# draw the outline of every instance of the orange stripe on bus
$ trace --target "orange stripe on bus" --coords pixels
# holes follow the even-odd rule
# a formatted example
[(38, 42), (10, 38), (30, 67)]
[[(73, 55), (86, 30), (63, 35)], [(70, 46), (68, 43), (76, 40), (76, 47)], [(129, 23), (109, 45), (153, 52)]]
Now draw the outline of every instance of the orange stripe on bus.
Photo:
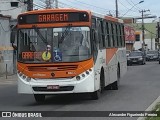
[[(62, 27), (67, 26), (70, 24), (73, 26), (90, 26), (91, 28), (91, 23), (89, 22), (81, 22), (77, 23), (79, 22), (72, 23), (74, 22), (70, 22), (66, 23), (54, 23), (40, 24), (35, 25), (38, 27), (46, 27), (44, 28), (49, 27), (61, 27), (64, 26)], [(25, 25), (17, 25), (18, 28), (33, 28), (33, 25), (35, 24), (29, 24)]]
[(107, 49), (106, 50), (106, 63), (108, 64), (115, 54), (117, 52), (118, 48), (109, 48)]
[[(93, 58), (90, 59), (85, 61), (84, 61), (73, 63), (61, 63), (45, 64), (27, 64), (19, 63), (18, 61), (17, 69), (18, 67), (18, 71), (23, 72), (23, 74), (24, 74), (29, 77), (34, 78), (44, 78), (42, 79), (46, 78), (63, 78), (74, 77), (93, 67)], [(53, 73), (56, 75), (53, 77), (51, 76), (51, 73)]]
[(105, 16), (105, 19), (111, 21), (118, 22), (118, 19), (110, 16)]

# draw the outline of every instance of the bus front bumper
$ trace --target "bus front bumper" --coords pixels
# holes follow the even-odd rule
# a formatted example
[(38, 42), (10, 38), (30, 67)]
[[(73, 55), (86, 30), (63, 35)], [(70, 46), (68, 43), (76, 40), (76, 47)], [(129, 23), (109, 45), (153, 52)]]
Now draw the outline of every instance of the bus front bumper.
[[(79, 93), (94, 92), (95, 90), (94, 83), (95, 85), (94, 77), (94, 73), (92, 69), (92, 72), (88, 73), (90, 74), (88, 75), (85, 74), (85, 77), (82, 77), (82, 75), (78, 75), (82, 78), (79, 80), (77, 80), (76, 77), (72, 78), (60, 79), (61, 78), (57, 79), (30, 79), (32, 80), (28, 82), (18, 75), (18, 93), (27, 94), (58, 94), (75, 93)], [(83, 72), (82, 74), (84, 74)]]

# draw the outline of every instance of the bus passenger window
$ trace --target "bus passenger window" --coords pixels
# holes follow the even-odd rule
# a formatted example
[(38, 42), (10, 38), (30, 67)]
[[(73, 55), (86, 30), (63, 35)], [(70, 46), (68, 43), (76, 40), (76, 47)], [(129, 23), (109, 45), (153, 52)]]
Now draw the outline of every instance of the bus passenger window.
[(111, 25), (108, 21), (106, 24), (107, 35), (108, 47), (111, 47), (111, 33), (110, 35), (111, 31)]

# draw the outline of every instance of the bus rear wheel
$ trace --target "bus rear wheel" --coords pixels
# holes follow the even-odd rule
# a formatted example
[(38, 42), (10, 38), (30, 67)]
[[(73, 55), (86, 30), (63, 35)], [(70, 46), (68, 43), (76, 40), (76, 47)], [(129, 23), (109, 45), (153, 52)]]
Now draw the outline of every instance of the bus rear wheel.
[(41, 103), (45, 101), (45, 95), (39, 94), (34, 94), (34, 97), (37, 103)]
[(120, 82), (120, 68), (118, 64), (117, 73), (117, 82), (116, 80), (113, 84), (112, 82), (112, 90), (118, 90), (118, 89)]

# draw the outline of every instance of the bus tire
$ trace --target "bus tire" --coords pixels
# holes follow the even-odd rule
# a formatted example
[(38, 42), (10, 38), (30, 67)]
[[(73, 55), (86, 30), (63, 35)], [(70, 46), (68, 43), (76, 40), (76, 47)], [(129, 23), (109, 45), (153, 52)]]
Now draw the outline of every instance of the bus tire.
[(98, 100), (100, 97), (101, 92), (102, 91), (98, 90), (97, 91), (90, 93), (91, 99), (94, 100)]
[(105, 81), (104, 78), (105, 80), (104, 73), (104, 69), (101, 69), (100, 80), (100, 92), (103, 93), (105, 86)]
[(34, 97), (37, 103), (41, 103), (45, 101), (45, 95), (41, 94), (34, 94)]
[(112, 82), (112, 90), (118, 90), (118, 89), (120, 82), (120, 68), (118, 64), (117, 73), (117, 82), (116, 80), (113, 84)]

